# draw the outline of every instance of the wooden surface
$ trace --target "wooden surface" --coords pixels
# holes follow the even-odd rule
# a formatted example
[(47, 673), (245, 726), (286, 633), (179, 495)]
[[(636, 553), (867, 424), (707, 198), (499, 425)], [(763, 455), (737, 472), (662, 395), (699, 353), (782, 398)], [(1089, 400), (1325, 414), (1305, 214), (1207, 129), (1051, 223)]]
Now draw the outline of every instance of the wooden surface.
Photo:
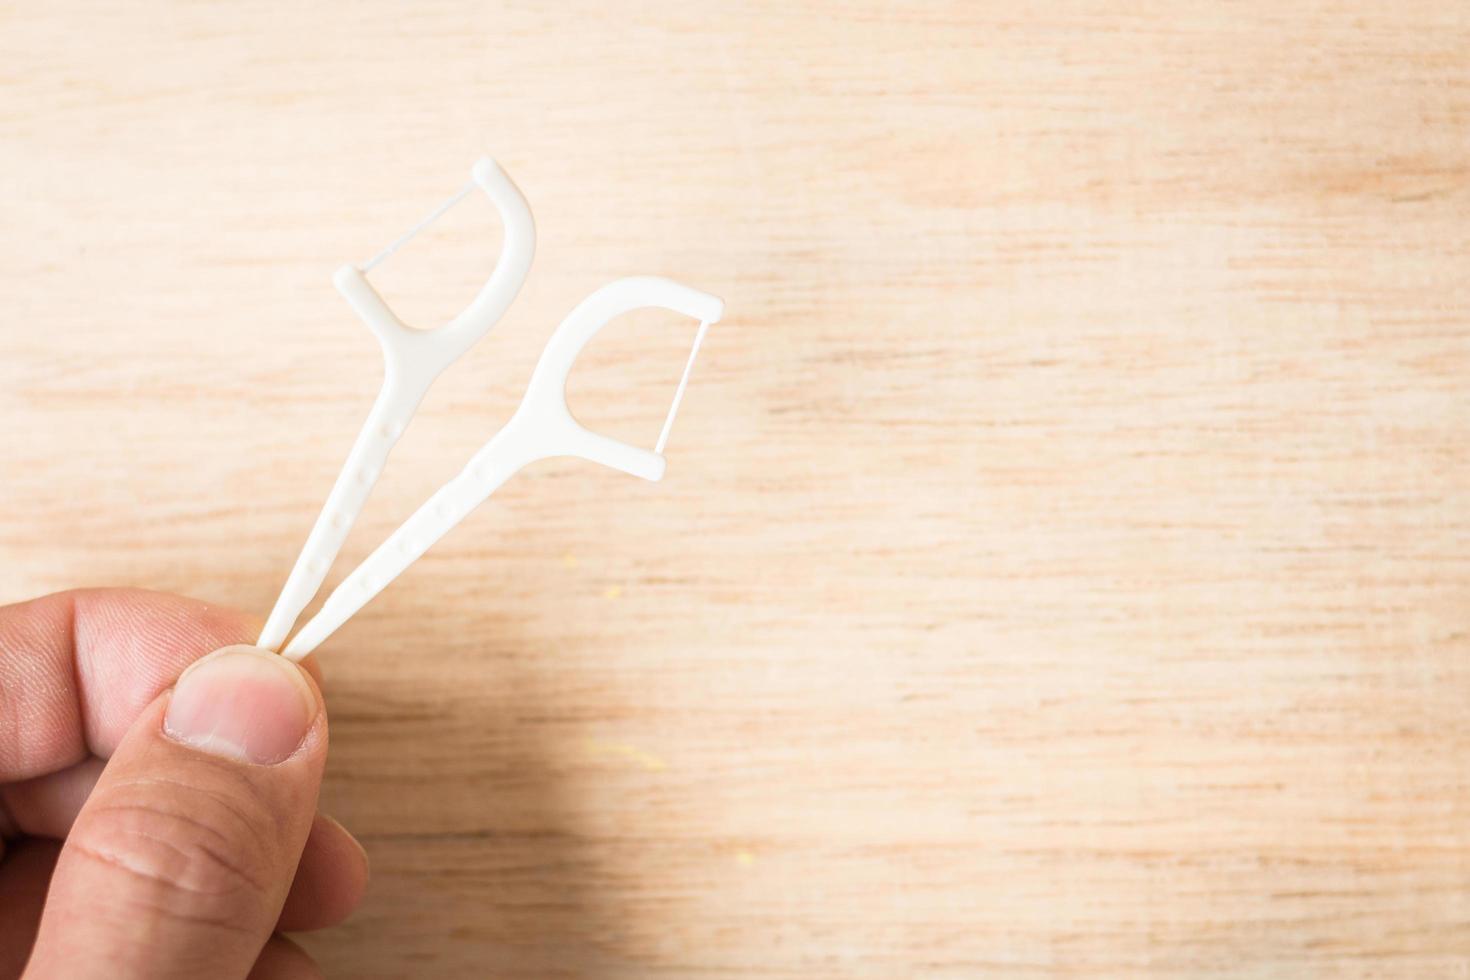
[[(541, 240), (530, 283), (496, 334), (445, 377), (400, 446), (329, 584), (458, 467), (515, 405), (540, 345), (571, 304), (618, 274), (663, 273), (726, 297), (669, 445), (669, 477), (657, 486), (567, 461), (521, 475), (339, 634), (325, 651), (334, 747), (323, 803), (366, 841), (376, 875), (365, 907), (345, 926), (303, 941), (340, 977), (1466, 977), (1470, 964), (1470, 8), (1457, 0), (1341, 3), (581, 3), (0, 4), (0, 512), (0, 602), (80, 584), (138, 584), (266, 613), (378, 385), (378, 349), (328, 284), (338, 263), (364, 260), (460, 184), (476, 155), (496, 153), (533, 203)], [(574, 379), (573, 406), (601, 430), (652, 445), (693, 327), (641, 315), (597, 338)], [(459, 309), (494, 260), (499, 228), (481, 201), (392, 259), (374, 279), (403, 313), (431, 325)]]

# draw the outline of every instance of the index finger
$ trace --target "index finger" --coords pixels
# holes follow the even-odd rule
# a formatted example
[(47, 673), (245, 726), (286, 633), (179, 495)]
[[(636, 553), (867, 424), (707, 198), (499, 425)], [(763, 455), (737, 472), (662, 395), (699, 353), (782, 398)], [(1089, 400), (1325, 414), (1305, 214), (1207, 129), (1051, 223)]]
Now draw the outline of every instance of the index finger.
[(170, 594), (133, 589), (88, 589), (60, 593), (0, 608), (0, 783), (30, 778), (64, 769), (92, 755), (108, 758), (134, 719), (196, 659), (222, 646), (252, 642), (260, 624), (253, 618), (226, 608)]

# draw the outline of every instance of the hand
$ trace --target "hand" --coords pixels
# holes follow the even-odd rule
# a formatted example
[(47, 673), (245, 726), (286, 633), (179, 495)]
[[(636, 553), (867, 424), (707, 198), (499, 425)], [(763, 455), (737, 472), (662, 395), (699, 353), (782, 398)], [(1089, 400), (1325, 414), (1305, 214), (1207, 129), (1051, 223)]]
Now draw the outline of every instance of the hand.
[(277, 932), (320, 928), (342, 921), (360, 900), (368, 875), (365, 853), (344, 828), (315, 811), (327, 747), (327, 722), (314, 665), (302, 670), (274, 654), (244, 646), (255, 634), (246, 617), (187, 599), (127, 589), (70, 592), (0, 608), (0, 977), (55, 978), (302, 978), (320, 975), (306, 954)]

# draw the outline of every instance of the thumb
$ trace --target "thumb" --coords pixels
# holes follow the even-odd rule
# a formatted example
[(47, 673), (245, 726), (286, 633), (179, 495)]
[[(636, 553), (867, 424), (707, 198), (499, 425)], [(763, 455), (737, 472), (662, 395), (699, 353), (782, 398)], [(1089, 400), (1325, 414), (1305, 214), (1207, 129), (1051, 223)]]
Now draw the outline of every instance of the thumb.
[(299, 668), (278, 655), (252, 647), (232, 645), (197, 661), (135, 721), (108, 763), (64, 845), (55, 870), (27, 977), (107, 978), (245, 977), (275, 927), (313, 820), (327, 746), (326, 716), (318, 688)]

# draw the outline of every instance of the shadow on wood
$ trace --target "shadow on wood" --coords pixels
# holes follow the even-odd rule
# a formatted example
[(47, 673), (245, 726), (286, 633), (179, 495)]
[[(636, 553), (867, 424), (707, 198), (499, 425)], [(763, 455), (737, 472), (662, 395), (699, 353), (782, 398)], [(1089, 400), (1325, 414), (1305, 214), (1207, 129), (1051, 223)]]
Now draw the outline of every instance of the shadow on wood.
[(441, 671), (438, 681), (416, 676), (411, 696), (390, 694), (403, 663), (376, 655), (373, 669), (355, 669), (327, 686), (332, 728), (332, 755), (321, 805), (355, 832), (369, 852), (373, 875), (368, 897), (360, 911), (326, 943), (298, 936), (330, 976), (483, 975), (537, 978), (607, 974), (622, 931), (610, 907), (613, 884), (575, 824), (576, 808), (554, 738), (549, 734), (545, 703), (518, 653), (472, 650), (438, 637), (434, 642), (481, 664), (470, 683), (455, 683), (460, 671)]

